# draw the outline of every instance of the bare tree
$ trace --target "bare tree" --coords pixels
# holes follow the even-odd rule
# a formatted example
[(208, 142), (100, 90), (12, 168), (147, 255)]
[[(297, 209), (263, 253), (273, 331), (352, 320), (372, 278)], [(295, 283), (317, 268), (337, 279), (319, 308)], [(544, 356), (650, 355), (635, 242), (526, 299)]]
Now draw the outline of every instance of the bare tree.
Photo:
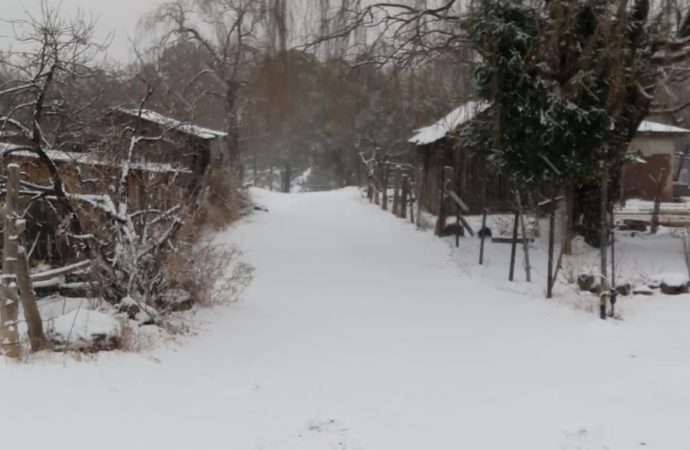
[[(222, 99), (224, 107), (228, 137), (227, 162), (230, 166), (239, 169), (241, 165), (240, 133), (243, 92), (248, 70), (262, 53), (269, 35), (276, 44), (286, 40), (286, 8), (284, 2), (273, 1), (270, 5), (264, 0), (177, 0), (162, 4), (144, 20), (143, 24), (149, 29), (163, 31), (156, 49), (160, 51), (182, 42), (192, 42), (205, 57), (203, 68), (187, 82), (190, 86), (210, 77), (210, 88), (204, 94)], [(274, 34), (267, 31), (271, 24), (277, 24)]]
[[(126, 296), (145, 299), (153, 298), (165, 286), (160, 265), (166, 253), (174, 249), (174, 238), (187, 217), (197, 212), (204, 194), (205, 173), (209, 163), (208, 158), (200, 158), (203, 164), (189, 184), (173, 180), (183, 172), (170, 164), (149, 163), (143, 159), (144, 148), (160, 143), (176, 146), (176, 130), (185, 123), (173, 121), (154, 132), (144, 126), (145, 107), (158, 86), (156, 78), (139, 80), (144, 89), (132, 121), (109, 124), (113, 109), (103, 94), (107, 71), (97, 59), (105, 47), (93, 41), (94, 21), (80, 14), (71, 19), (62, 19), (57, 9), (51, 9), (44, 1), (41, 16), (16, 21), (18, 37), (30, 50), (9, 53), (1, 63), (12, 76), (1, 88), (0, 95), (6, 110), (0, 111), (0, 133), (5, 141), (2, 157), (10, 157), (16, 152), (32, 153), (49, 174), (49, 180), (26, 180), (21, 182), (21, 192), (29, 206), (38, 202), (46, 203), (57, 217), (57, 234), (77, 251), (76, 257), (91, 259), (105, 296), (114, 303)], [(136, 179), (139, 190), (131, 189)]]

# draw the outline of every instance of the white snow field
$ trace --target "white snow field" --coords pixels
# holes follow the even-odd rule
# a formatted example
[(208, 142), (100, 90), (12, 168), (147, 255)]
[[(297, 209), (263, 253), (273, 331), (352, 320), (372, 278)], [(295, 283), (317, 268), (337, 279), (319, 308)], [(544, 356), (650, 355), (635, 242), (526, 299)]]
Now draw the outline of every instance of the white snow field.
[(19, 364), (0, 361), (0, 449), (32, 449), (119, 450), (153, 449), (304, 450), (494, 450), (629, 450), (633, 449), (684, 450), (690, 449), (690, 296), (655, 296), (638, 302), (622, 320), (599, 321), (592, 313), (525, 293), (506, 289), (506, 281), (471, 275), (456, 263), (447, 244), (363, 201), (355, 189), (334, 192), (286, 195), (254, 191), (258, 201), (268, 207), (269, 213), (258, 212), (218, 238), (238, 245), (256, 269), (255, 280), (239, 303), (199, 312), (204, 321), (199, 334), (142, 354), (112, 353), (78, 359), (67, 355)]

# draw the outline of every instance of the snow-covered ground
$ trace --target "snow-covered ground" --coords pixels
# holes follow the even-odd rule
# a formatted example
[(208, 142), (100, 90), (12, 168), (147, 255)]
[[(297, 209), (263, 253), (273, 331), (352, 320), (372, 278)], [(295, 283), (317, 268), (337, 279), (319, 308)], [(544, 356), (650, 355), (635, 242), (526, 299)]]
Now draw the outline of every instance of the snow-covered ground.
[[(487, 267), (477, 268), (459, 254), (476, 256), (477, 240), (464, 239), (457, 253), (446, 243), (364, 202), (356, 190), (290, 195), (255, 191), (258, 202), (268, 206), (218, 238), (238, 245), (256, 269), (254, 282), (240, 303), (198, 312), (204, 326), (197, 336), (142, 354), (109, 353), (77, 360), (72, 356), (38, 359), (27, 364), (0, 362), (0, 447), (18, 450), (56, 448), (90, 449), (391, 450), (450, 449), (573, 450), (688, 449), (690, 444), (690, 295), (633, 299), (622, 321), (603, 321), (566, 303), (544, 301), (540, 287), (506, 282), (505, 244), (489, 244)], [(535, 267), (544, 265), (536, 255)]]

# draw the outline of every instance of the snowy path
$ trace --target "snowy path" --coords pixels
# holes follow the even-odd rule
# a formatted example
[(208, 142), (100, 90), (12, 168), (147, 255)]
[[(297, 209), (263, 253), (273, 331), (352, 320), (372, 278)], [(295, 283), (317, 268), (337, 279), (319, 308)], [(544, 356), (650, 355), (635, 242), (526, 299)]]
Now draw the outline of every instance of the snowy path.
[(255, 281), (239, 304), (202, 313), (210, 318), (205, 331), (171, 350), (158, 350), (152, 355), (105, 355), (96, 361), (34, 364), (26, 366), (0, 365), (0, 447), (15, 450), (57, 448), (89, 449), (386, 450), (494, 449), (498, 450), (653, 449), (690, 449), (690, 296), (667, 298), (622, 322), (602, 323), (583, 313), (479, 284), (461, 275), (445, 244), (361, 201), (353, 189), (330, 193), (291, 195), (257, 193), (271, 213), (259, 213), (224, 236), (239, 245), (256, 269)]

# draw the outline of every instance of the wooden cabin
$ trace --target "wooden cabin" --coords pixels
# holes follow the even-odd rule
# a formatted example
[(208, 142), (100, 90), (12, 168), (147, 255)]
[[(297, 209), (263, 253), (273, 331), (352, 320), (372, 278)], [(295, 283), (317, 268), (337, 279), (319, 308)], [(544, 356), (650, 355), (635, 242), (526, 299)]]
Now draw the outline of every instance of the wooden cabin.
[[(463, 126), (488, 109), (488, 105), (482, 102), (470, 101), (460, 106), (435, 123), (417, 130), (409, 142), (415, 145), (417, 155), (419, 200), (424, 208), (433, 214), (438, 214), (441, 199), (440, 192), (443, 182), (457, 193), (469, 208), (471, 214), (479, 214), (485, 207), (491, 212), (507, 212), (513, 208), (512, 183), (508, 177), (497, 174), (488, 164), (485, 157), (462, 145), (459, 132)], [(662, 201), (673, 201), (673, 160), (678, 138), (687, 135), (690, 131), (680, 128), (646, 120), (641, 123), (637, 135), (630, 144), (631, 161), (624, 166), (621, 179), (620, 193), (623, 199), (636, 198), (653, 201), (660, 193)]]
[[(126, 127), (138, 130), (137, 134), (155, 139), (139, 144), (136, 159), (159, 163), (173, 163), (186, 167), (196, 174), (200, 174), (208, 164), (220, 164), (226, 151), (227, 141), (227, 133), (168, 117), (146, 108), (114, 108), (106, 117), (103, 124), (104, 129), (114, 131), (113, 136), (117, 134)], [(121, 146), (121, 152), (127, 152), (126, 146)]]
[[(137, 135), (149, 138), (139, 143), (133, 153), (127, 184), (127, 197), (131, 210), (153, 209), (162, 210), (185, 203), (184, 199), (198, 188), (207, 166), (222, 157), (225, 144), (225, 133), (174, 120), (149, 110), (137, 110), (115, 109), (94, 129), (87, 131), (79, 151), (47, 150), (47, 155), (59, 169), (66, 191), (72, 194), (91, 195), (113, 194), (120, 182), (131, 135), (125, 129), (137, 129)], [(27, 229), (24, 236), (29, 246), (36, 242), (33, 257), (52, 263), (60, 263), (74, 259), (74, 249), (70, 244), (69, 237), (58, 239), (58, 230), (65, 215), (58, 204), (47, 198), (40, 201), (27, 202)], [(12, 142), (0, 143), (0, 152), (5, 166), (13, 161), (21, 166), (23, 181), (41, 185), (50, 185), (50, 175), (47, 167), (29, 147), (17, 139), (7, 139)], [(98, 220), (99, 208), (93, 207), (84, 220)], [(31, 195), (31, 187), (27, 185), (24, 190), (26, 195)], [(81, 207), (89, 208), (89, 201), (79, 203)]]
[(487, 110), (487, 103), (471, 101), (460, 106), (432, 125), (416, 130), (415, 135), (408, 141), (416, 145), (417, 163), (419, 169), (417, 183), (419, 200), (424, 208), (433, 214), (438, 214), (440, 203), (440, 190), (444, 182), (459, 195), (469, 208), (471, 214), (480, 213), (485, 207), (491, 211), (498, 212), (510, 209), (511, 199), (511, 184), (508, 178), (497, 174), (491, 169), (483, 156), (461, 145), (459, 133), (462, 126)]
[[(169, 163), (133, 162), (130, 168), (130, 175), (127, 180), (127, 190), (128, 202), (133, 210), (151, 207), (154, 200), (156, 208), (165, 209), (174, 205), (184, 196), (193, 180), (194, 175), (190, 169)], [(47, 154), (59, 170), (67, 192), (86, 196), (112, 192), (112, 186), (119, 184), (122, 171), (122, 163), (103, 158), (92, 154), (46, 150)], [(38, 201), (26, 202), (27, 229), (24, 236), (30, 246), (36, 240), (36, 246), (33, 255), (37, 259), (52, 262), (61, 262), (74, 260), (73, 250), (68, 241), (58, 239), (58, 229), (67, 211), (61, 211), (59, 204), (48, 198)], [(23, 181), (38, 185), (50, 186), (50, 175), (47, 167), (33, 151), (21, 150), (21, 146), (0, 143), (0, 150), (5, 164), (16, 163), (20, 165)], [(26, 198), (41, 194), (37, 189), (33, 195), (31, 185), (26, 185), (22, 188)], [(87, 215), (96, 220), (99, 212), (95, 209)], [(79, 205), (88, 209), (88, 202), (84, 202)]]

